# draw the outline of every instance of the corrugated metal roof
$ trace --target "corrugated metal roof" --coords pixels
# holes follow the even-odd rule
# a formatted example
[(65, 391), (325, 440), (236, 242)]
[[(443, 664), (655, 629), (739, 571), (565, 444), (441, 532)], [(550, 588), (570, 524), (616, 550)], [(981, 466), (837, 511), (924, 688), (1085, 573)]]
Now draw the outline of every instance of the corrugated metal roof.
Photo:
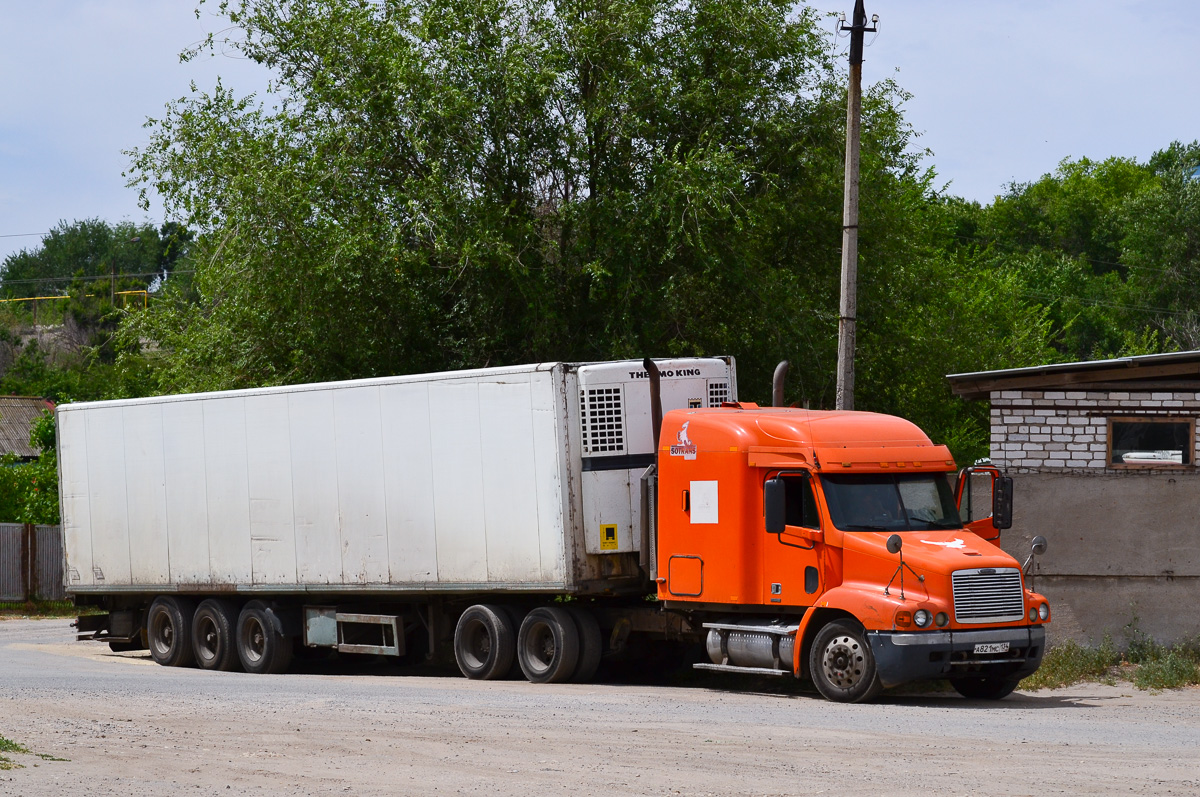
[(1137, 381), (1151, 378), (1193, 382), (1200, 378), (1200, 351), (1192, 351), (1133, 356), (1113, 359), (1060, 363), (1029, 367), (946, 375), (954, 393), (967, 398), (985, 398), (990, 391), (1012, 388), (1046, 388), (1062, 386), (1080, 389), (1088, 383)]
[(54, 408), (51, 403), (38, 397), (0, 396), (0, 454), (12, 453), (20, 457), (36, 457), (41, 453), (30, 445), (29, 440), (31, 425), (45, 410)]

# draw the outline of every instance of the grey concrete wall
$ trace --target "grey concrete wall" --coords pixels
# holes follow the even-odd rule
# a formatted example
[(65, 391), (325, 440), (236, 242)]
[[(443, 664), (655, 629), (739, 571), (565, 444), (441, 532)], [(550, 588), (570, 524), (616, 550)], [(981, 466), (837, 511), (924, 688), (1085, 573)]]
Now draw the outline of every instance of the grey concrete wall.
[(1034, 570), (1037, 589), (1050, 599), (1053, 613), (1051, 640), (1099, 641), (1107, 632), (1122, 645), (1125, 627), (1136, 618), (1136, 628), (1166, 643), (1200, 636), (1200, 474), (1190, 470), (1168, 472), (1135, 471), (1078, 473), (1017, 473), (1014, 477), (1014, 526), (1003, 533), (1001, 545), (1022, 563), (1028, 555), (1031, 537), (1039, 534), (1047, 537), (1048, 547)]

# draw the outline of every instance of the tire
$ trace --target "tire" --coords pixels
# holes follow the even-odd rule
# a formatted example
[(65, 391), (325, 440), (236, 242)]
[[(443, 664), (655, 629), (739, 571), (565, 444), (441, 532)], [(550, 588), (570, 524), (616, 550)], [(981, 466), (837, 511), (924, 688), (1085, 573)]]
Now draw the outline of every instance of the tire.
[(260, 601), (251, 601), (242, 609), (237, 622), (236, 644), (238, 658), (246, 672), (256, 674), (277, 674), (286, 671), (293, 654), (292, 640), (280, 631), (273, 611)]
[(813, 640), (809, 655), (809, 672), (818, 691), (827, 699), (837, 702), (866, 702), (877, 696), (882, 690), (874, 658), (862, 626), (856, 622), (841, 620), (830, 623), (820, 629)]
[(984, 678), (963, 678), (951, 679), (950, 683), (959, 694), (968, 699), (997, 700), (1003, 699), (1013, 692), (1019, 683), (1020, 678), (986, 677)]
[(528, 613), (521, 625), (517, 643), (517, 654), (521, 669), (527, 679), (534, 683), (557, 683), (565, 681), (574, 674), (579, 656), (579, 634), (571, 614), (561, 607), (539, 607)]
[(573, 683), (587, 683), (592, 681), (600, 664), (603, 648), (603, 640), (599, 624), (592, 612), (581, 607), (570, 607), (568, 610), (574, 620), (579, 634), (580, 646), (579, 658), (574, 672), (568, 680)]
[(454, 653), (459, 669), (466, 678), (477, 680), (493, 680), (506, 677), (511, 669), (516, 651), (515, 633), (511, 619), (503, 607), (488, 605), (472, 605), (460, 616), (454, 634)]
[(192, 624), (192, 644), (196, 662), (201, 669), (224, 671), (231, 671), (237, 669), (239, 662), (235, 637), (239, 613), (236, 606), (229, 601), (217, 599), (206, 599), (197, 607)]
[(186, 667), (195, 663), (191, 637), (191, 625), (194, 612), (194, 604), (191, 600), (175, 596), (158, 596), (152, 603), (146, 615), (147, 645), (154, 661), (164, 666)]

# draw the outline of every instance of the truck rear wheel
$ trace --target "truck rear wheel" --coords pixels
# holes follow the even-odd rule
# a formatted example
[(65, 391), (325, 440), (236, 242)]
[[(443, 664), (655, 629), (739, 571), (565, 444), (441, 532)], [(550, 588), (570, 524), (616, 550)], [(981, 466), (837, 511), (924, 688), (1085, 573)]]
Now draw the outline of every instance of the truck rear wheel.
[(191, 625), (195, 607), (191, 600), (175, 596), (158, 596), (152, 603), (146, 615), (147, 642), (153, 660), (161, 665), (183, 667), (192, 665), (194, 661), (191, 634)]
[(217, 599), (206, 599), (197, 607), (192, 624), (192, 643), (197, 663), (202, 669), (227, 671), (234, 670), (238, 663), (237, 645), (235, 638), (238, 616), (238, 609), (228, 601)]
[(827, 699), (837, 702), (865, 702), (877, 696), (882, 690), (875, 662), (864, 630), (858, 622), (839, 620), (828, 624), (818, 631), (812, 643), (809, 660), (811, 677), (819, 692)]
[(535, 683), (555, 683), (565, 681), (574, 674), (579, 656), (579, 635), (574, 619), (565, 609), (557, 607), (540, 607), (530, 611), (522, 623), (518, 636), (517, 653), (522, 671), (528, 680)]
[(592, 680), (599, 666), (603, 650), (603, 640), (599, 624), (592, 612), (580, 607), (571, 606), (569, 610), (576, 624), (580, 640), (579, 658), (574, 671), (569, 680), (574, 683), (586, 683)]
[(1006, 697), (1013, 692), (1019, 683), (1020, 678), (986, 677), (984, 678), (958, 678), (950, 680), (952, 687), (964, 697), (970, 699), (999, 700)]
[(506, 677), (512, 666), (516, 650), (515, 633), (511, 619), (502, 606), (475, 605), (468, 608), (459, 618), (454, 635), (454, 655), (460, 671), (469, 679), (490, 680)]
[(236, 640), (238, 657), (246, 672), (256, 674), (275, 674), (284, 672), (290, 663), (292, 655), (292, 640), (280, 631), (273, 613), (262, 601), (250, 601), (242, 610), (238, 619)]

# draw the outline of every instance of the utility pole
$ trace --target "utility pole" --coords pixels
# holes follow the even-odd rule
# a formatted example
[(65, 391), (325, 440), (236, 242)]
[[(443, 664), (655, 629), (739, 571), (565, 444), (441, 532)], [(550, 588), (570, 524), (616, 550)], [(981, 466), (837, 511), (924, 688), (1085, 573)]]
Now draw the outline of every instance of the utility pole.
[(844, 191), (844, 198), (837, 376), (836, 391), (836, 410), (854, 410), (854, 369), (856, 317), (857, 247), (859, 192), (861, 92), (864, 32), (876, 32), (877, 15), (873, 15), (868, 28), (863, 0), (856, 0), (851, 25), (847, 26), (843, 15), (839, 30), (850, 32), (849, 76)]

